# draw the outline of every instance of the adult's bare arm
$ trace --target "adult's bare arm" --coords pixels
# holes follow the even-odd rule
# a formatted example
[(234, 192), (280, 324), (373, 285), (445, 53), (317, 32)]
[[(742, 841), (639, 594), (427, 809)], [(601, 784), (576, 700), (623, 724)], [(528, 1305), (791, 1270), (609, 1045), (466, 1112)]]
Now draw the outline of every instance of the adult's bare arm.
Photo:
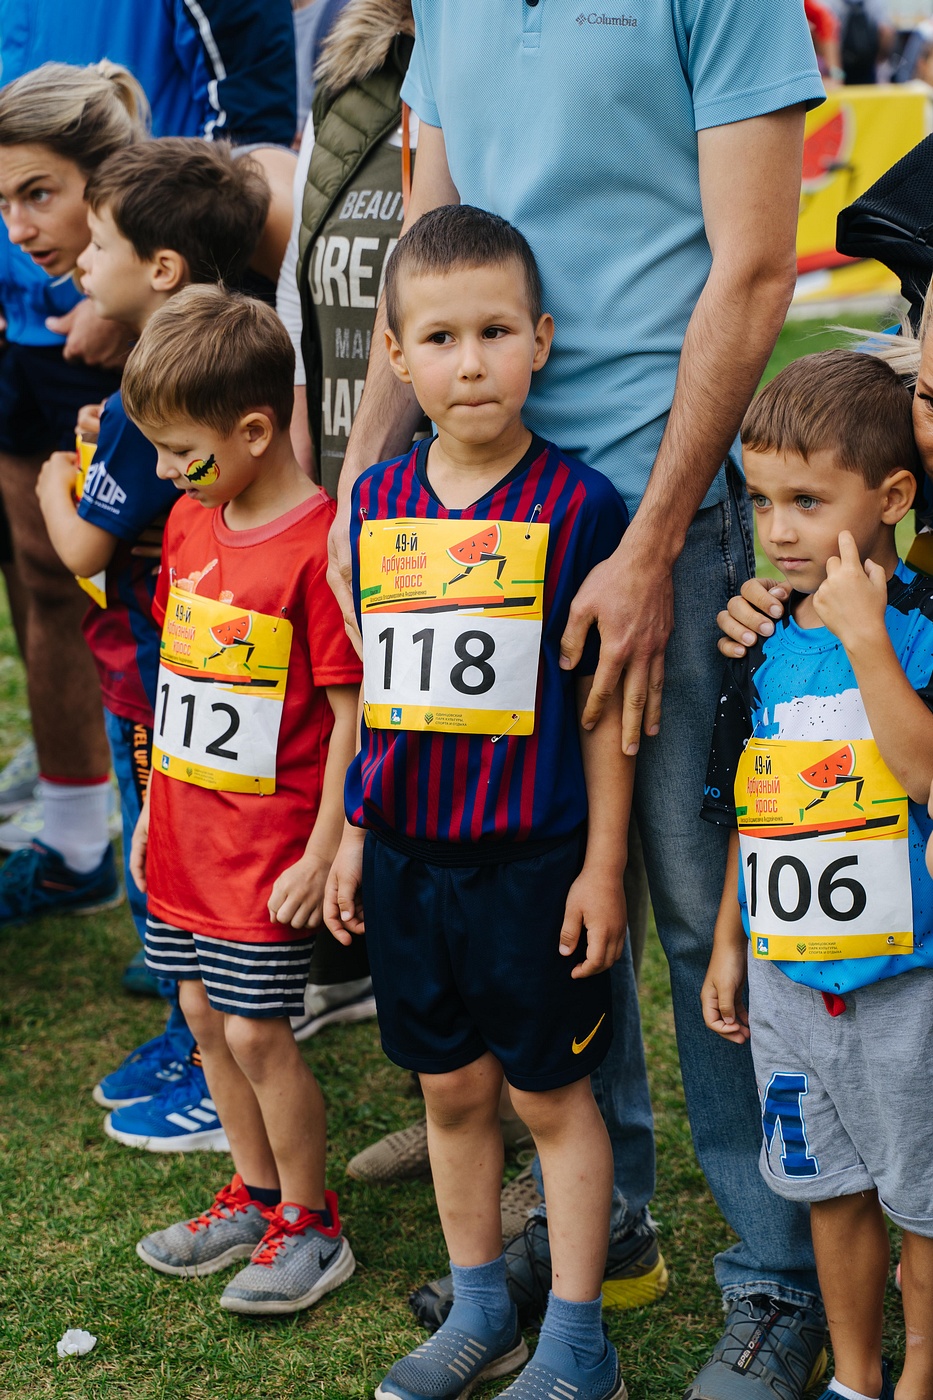
[(578, 662), (589, 627), (596, 622), (601, 636), (600, 661), (583, 718), (584, 728), (595, 724), (624, 671), (623, 742), (627, 753), (637, 753), (642, 725), (648, 735), (659, 732), (664, 653), (673, 623), (673, 567), (684, 545), (687, 530), (736, 433), (775, 342), (793, 290), (804, 115), (801, 106), (699, 133), (700, 183), (705, 225), (713, 257), (710, 275), (687, 327), (669, 421), (642, 501), (617, 551), (589, 575), (576, 597), (562, 644), (562, 664), (569, 668)]
[[(338, 488), (338, 512), (330, 533), (328, 579), (342, 609), (345, 619), (355, 627), (350, 579), (349, 526), (350, 495), (356, 478), (372, 464), (406, 449), (422, 415), (411, 387), (397, 380), (390, 367), (385, 344), (386, 326), (384, 300), (380, 300), (374, 324), (366, 382), (348, 442)], [(442, 130), (420, 123), (410, 202), (401, 230), (403, 235), (422, 214), (441, 205), (461, 202), (450, 175)]]

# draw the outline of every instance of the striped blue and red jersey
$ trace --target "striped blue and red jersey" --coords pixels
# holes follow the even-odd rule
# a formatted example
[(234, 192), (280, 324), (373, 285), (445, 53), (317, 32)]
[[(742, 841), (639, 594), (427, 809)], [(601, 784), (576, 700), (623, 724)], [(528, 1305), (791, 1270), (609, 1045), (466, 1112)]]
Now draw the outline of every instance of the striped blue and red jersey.
[(447, 510), (433, 491), (425, 469), (432, 440), (422, 441), (404, 456), (369, 468), (354, 485), (351, 516), (351, 544), (355, 605), (360, 618), (359, 544), (364, 522), (410, 518), (535, 522), (549, 525), (545, 573), (543, 622), (533, 732), (526, 736), (459, 735), (370, 728), (363, 722), (361, 750), (346, 775), (346, 811), (351, 824), (389, 835), (444, 843), (535, 840), (569, 835), (587, 819), (587, 805), (575, 694), (577, 677), (593, 674), (598, 658), (598, 633), (592, 629), (576, 672), (559, 668), (559, 646), (574, 596), (588, 573), (616, 549), (629, 520), (624, 503), (608, 479), (536, 436), (522, 459), (498, 484), (465, 510)]

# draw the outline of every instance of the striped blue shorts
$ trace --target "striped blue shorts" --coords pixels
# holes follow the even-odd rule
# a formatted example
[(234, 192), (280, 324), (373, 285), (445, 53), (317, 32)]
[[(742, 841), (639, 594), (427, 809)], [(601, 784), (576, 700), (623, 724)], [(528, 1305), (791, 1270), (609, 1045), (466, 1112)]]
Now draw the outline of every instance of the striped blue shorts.
[(202, 981), (210, 1004), (217, 1011), (253, 1019), (289, 1017), (304, 1014), (304, 987), (308, 980), (314, 936), (277, 943), (249, 943), (217, 938), (188, 931), (148, 918), (145, 939), (146, 966), (159, 978)]

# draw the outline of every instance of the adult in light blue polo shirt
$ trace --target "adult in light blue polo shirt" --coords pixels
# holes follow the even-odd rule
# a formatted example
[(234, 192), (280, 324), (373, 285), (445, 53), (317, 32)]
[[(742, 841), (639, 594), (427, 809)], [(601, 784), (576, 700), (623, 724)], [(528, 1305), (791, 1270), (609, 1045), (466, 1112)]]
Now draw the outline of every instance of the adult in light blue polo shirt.
[[(635, 798), (659, 932), (671, 965), (673, 1003), (693, 1140), (707, 1179), (739, 1242), (716, 1259), (716, 1276), (729, 1308), (725, 1337), (687, 1392), (689, 1400), (774, 1400), (800, 1396), (821, 1355), (824, 1329), (806, 1216), (768, 1193), (757, 1172), (760, 1114), (750, 1057), (704, 1035), (698, 1000), (720, 893), (726, 846), (696, 818), (718, 690), (715, 614), (752, 565), (752, 531), (729, 458), (739, 423), (777, 336), (792, 290), (804, 109), (824, 97), (801, 0), (602, 0), (597, 8), (564, 0), (414, 0), (417, 40), (403, 93), (422, 121), (407, 226), (428, 208), (458, 199), (492, 209), (521, 228), (537, 256), (556, 333), (551, 360), (537, 378), (527, 410), (529, 426), (607, 473), (626, 498), (634, 519), (614, 557), (592, 573), (578, 595), (565, 641), (568, 660), (576, 662), (591, 621), (601, 629), (601, 661), (585, 719), (591, 722), (624, 670), (626, 747), (634, 752), (643, 729)], [(608, 1272), (654, 1266), (644, 1209), (653, 1187), (650, 1128), (630, 964), (616, 968), (616, 1044), (595, 1085), (613, 1141), (618, 1199)], [(344, 520), (352, 478), (371, 463), (403, 449), (417, 409), (375, 354), (345, 460), (341, 497)], [(334, 537), (335, 562), (345, 571), (347, 553), (340, 533)]]

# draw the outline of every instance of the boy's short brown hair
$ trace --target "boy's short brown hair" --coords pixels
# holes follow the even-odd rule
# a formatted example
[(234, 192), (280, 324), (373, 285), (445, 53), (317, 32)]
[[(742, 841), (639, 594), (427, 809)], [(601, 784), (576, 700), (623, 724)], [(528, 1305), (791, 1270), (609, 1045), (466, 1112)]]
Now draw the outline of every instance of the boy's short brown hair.
[(89, 177), (85, 191), (86, 201), (95, 214), (106, 208), (120, 233), (127, 239), (140, 259), (149, 261), (159, 249), (170, 249), (185, 257), (191, 282), (235, 281), (245, 270), (262, 233), (270, 202), (270, 189), (260, 166), (247, 156), (234, 159), (229, 144), (193, 138), (168, 137), (136, 143), (109, 156)]
[(813, 452), (831, 450), (839, 467), (863, 476), (869, 488), (877, 488), (891, 472), (905, 468), (919, 475), (921, 470), (912, 427), (912, 395), (891, 366), (867, 353), (842, 348), (806, 356), (785, 367), (753, 400), (741, 427), (742, 446), (754, 451), (793, 452), (807, 461)]
[(400, 281), (403, 275), (442, 275), (456, 268), (494, 266), (517, 262), (522, 271), (531, 321), (536, 326), (542, 311), (542, 291), (539, 272), (530, 244), (516, 228), (498, 215), (473, 206), (461, 204), (439, 206), (422, 215), (399, 241), (387, 261), (385, 275), (386, 318), (390, 330), (399, 339), (401, 319)]
[(127, 414), (144, 430), (161, 430), (181, 419), (204, 425), (227, 437), (246, 413), (257, 410), (270, 412), (281, 432), (288, 429), (293, 409), (295, 356), (290, 337), (273, 309), (259, 301), (217, 285), (190, 285), (168, 300), (149, 320), (127, 362), (120, 389)]

